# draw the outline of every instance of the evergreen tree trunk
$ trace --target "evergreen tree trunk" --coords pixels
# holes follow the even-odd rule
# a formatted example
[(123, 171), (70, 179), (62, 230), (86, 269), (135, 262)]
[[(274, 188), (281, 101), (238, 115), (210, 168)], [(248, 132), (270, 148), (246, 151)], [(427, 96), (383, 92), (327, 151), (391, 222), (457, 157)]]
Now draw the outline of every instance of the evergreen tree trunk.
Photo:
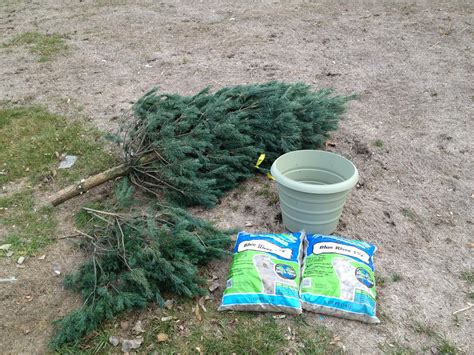
[(122, 176), (127, 175), (130, 169), (129, 165), (125, 163), (109, 169), (105, 171), (82, 180), (59, 191), (49, 198), (48, 203), (53, 206), (57, 206), (74, 197), (84, 193), (95, 187), (100, 185), (106, 182)]

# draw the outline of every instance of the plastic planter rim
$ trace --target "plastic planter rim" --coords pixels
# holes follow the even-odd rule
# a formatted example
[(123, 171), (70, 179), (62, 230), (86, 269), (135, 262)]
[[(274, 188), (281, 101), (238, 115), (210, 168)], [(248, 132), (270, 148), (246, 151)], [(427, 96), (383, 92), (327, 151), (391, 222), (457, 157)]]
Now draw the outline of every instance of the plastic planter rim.
[[(290, 189), (306, 193), (317, 194), (328, 194), (337, 193), (352, 189), (357, 184), (359, 177), (358, 170), (352, 162), (341, 155), (320, 150), (298, 150), (290, 152), (284, 154), (275, 160), (271, 167), (271, 173), (272, 175), (278, 183)], [(333, 184), (319, 185), (304, 183), (289, 178), (282, 174), (277, 167), (279, 160), (287, 159), (289, 155), (296, 155), (302, 152), (317, 152), (320, 154), (331, 155), (335, 159), (344, 160), (346, 164), (350, 164), (353, 170), (353, 174), (347, 179), (338, 183)]]

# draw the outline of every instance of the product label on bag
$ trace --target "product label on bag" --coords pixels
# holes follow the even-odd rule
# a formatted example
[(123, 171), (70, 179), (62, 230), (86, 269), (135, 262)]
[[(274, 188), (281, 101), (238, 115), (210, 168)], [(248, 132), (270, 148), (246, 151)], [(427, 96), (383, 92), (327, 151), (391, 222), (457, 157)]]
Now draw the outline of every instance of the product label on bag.
[(238, 253), (247, 250), (251, 250), (267, 252), (273, 253), (286, 259), (291, 259), (292, 253), (291, 249), (286, 248), (282, 248), (268, 241), (264, 240), (254, 240), (241, 243), (238, 247)]

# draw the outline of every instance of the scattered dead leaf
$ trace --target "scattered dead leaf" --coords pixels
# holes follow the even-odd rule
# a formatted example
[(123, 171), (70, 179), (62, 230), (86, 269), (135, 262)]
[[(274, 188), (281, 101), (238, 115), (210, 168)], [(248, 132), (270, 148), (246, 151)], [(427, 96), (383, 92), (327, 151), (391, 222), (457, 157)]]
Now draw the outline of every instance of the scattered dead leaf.
[(130, 324), (128, 321), (121, 321), (120, 324), (121, 329), (123, 330), (127, 330), (129, 328)]
[(2, 244), (4, 245), (0, 245), (0, 250), (8, 250), (11, 246), (11, 244)]
[(214, 280), (209, 286), (209, 291), (212, 292), (216, 291), (220, 286), (219, 282), (217, 281), (219, 280)]
[(146, 332), (145, 331), (143, 328), (143, 325), (141, 320), (138, 320), (132, 329), (132, 333), (136, 335)]
[(282, 319), (286, 318), (286, 315), (282, 314), (278, 314), (280, 315), (274, 315), (273, 318), (276, 319)]
[(169, 340), (169, 336), (167, 334), (163, 333), (158, 333), (160, 334), (157, 334), (156, 338), (158, 343), (165, 342)]
[(200, 307), (199, 302), (196, 302), (196, 306), (194, 308), (194, 312), (197, 320), (200, 322), (202, 321), (202, 317), (200, 311)]
[(204, 312), (207, 312), (207, 310), (205, 306), (205, 299), (206, 298), (202, 297), (200, 299), (199, 297), (198, 303), (200, 307), (201, 307)]

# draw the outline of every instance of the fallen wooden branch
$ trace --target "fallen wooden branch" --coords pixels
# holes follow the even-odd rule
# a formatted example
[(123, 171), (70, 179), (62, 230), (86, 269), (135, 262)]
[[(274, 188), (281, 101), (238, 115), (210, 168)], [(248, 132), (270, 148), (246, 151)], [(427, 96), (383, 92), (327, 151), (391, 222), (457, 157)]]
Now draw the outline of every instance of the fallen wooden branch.
[(454, 315), (458, 313), (464, 312), (472, 308), (473, 306), (474, 308), (474, 304), (472, 304), (468, 302), (468, 306), (453, 312), (452, 314)]
[(106, 182), (122, 176), (128, 175), (131, 169), (134, 164), (145, 165), (153, 161), (157, 158), (156, 153), (148, 153), (143, 155), (138, 159), (134, 161), (135, 163), (124, 163), (82, 180), (59, 191), (50, 197), (45, 205), (48, 206), (57, 206), (74, 197), (82, 194)]
[(12, 276), (11, 277), (5, 278), (0, 278), (0, 283), (13, 283), (17, 281), (16, 277)]
[(129, 171), (130, 168), (128, 164), (122, 164), (95, 175), (91, 176), (65, 188), (59, 191), (49, 198), (48, 203), (53, 206), (56, 206), (72, 198), (85, 192), (110, 180), (126, 175)]

